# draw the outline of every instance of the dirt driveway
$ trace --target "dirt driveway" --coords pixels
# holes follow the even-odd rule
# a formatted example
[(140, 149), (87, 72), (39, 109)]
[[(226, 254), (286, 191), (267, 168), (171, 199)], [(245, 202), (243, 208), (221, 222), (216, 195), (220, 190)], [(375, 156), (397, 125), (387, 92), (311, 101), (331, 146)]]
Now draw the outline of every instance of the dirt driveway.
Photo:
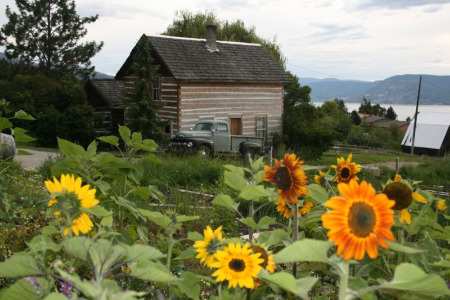
[(25, 149), (18, 149), (18, 153), (15, 157), (15, 160), (18, 161), (25, 170), (34, 170), (41, 166), (43, 162), (50, 158), (54, 158), (58, 156), (58, 153), (49, 151), (29, 149)]

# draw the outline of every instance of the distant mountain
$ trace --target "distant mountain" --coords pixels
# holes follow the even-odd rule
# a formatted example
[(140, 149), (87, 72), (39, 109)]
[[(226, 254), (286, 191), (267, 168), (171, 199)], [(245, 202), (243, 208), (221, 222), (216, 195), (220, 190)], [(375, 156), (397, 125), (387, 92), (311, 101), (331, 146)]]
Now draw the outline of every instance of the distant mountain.
[[(350, 102), (360, 102), (363, 96), (377, 103), (415, 104), (417, 96), (418, 82), (419, 75), (406, 74), (408, 75), (398, 75), (379, 81), (372, 82), (368, 81), (344, 80), (334, 79), (330, 78), (326, 79), (304, 78), (300, 80), (302, 84), (309, 85), (312, 89), (311, 97), (315, 101), (322, 101), (336, 98), (340, 98)], [(423, 75), (421, 98), (421, 103), (426, 104), (445, 104), (450, 105), (450, 76)]]

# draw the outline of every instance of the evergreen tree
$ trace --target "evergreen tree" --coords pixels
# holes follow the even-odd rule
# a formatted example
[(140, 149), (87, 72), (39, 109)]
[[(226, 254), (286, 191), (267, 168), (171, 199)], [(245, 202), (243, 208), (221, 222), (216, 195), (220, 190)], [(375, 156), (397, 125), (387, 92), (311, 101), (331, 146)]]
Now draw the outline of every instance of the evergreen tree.
[(99, 16), (81, 17), (77, 14), (75, 0), (15, 0), (18, 12), (13, 11), (8, 5), (6, 9), (7, 23), (0, 28), (0, 45), (6, 46), (6, 56), (28, 66), (38, 66), (48, 74), (55, 74), (60, 75), (64, 74), (85, 75), (92, 73), (94, 69), (91, 65), (90, 60), (103, 46), (102, 42), (98, 43), (91, 41), (82, 41), (87, 33), (85, 25), (96, 21)]
[(388, 119), (395, 120), (397, 119), (397, 115), (394, 110), (392, 106), (391, 106), (387, 109), (386, 114), (386, 118)]
[(151, 53), (151, 49), (149, 43), (146, 39), (142, 39), (136, 48), (135, 53), (134, 63), (132, 67), (132, 75), (136, 76), (135, 88), (134, 92), (128, 100), (128, 104), (126, 114), (127, 125), (134, 131), (141, 132), (145, 138), (152, 138), (158, 140), (162, 137), (162, 127), (163, 125), (156, 112), (158, 105), (156, 105), (153, 92), (156, 84), (158, 84), (158, 72), (157, 68), (153, 63)]
[(358, 113), (354, 109), (351, 113), (351, 119), (353, 124), (356, 125), (360, 125), (362, 121)]

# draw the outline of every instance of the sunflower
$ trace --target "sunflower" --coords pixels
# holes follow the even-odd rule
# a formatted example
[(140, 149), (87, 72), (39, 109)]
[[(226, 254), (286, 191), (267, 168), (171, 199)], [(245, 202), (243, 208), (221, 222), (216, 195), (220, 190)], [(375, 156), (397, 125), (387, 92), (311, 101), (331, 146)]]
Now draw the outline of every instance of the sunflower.
[(287, 200), (289, 204), (294, 204), (298, 203), (298, 197), (305, 196), (307, 193), (307, 178), (303, 169), (303, 161), (298, 159), (295, 154), (285, 154), (283, 160), (276, 160), (273, 167), (267, 166), (264, 167), (264, 180), (270, 182), (277, 186), (279, 193), (282, 198)]
[[(80, 208), (85, 208), (89, 209), (98, 205), (99, 201), (96, 197), (96, 189), (91, 189), (90, 185), (82, 185), (82, 181), (81, 178), (70, 175), (63, 175), (59, 179), (55, 178), (45, 181), (45, 185), (49, 193), (51, 194), (51, 198), (48, 202), (48, 207), (54, 207), (61, 204), (59, 208), (54, 211), (54, 216), (60, 220), (62, 213), (60, 208), (68, 210), (70, 215), (75, 213), (79, 213)], [(88, 214), (86, 213), (81, 213), (78, 217), (72, 220), (69, 228), (64, 228), (64, 235), (68, 235), (72, 230), (72, 233), (78, 236), (80, 233), (85, 234), (89, 233), (93, 229), (93, 224)], [(67, 201), (64, 203), (60, 203), (58, 199), (59, 196), (73, 196), (76, 201)]]
[(274, 259), (271, 251), (269, 251), (265, 246), (256, 244), (251, 246), (251, 248), (254, 253), (258, 253), (260, 254), (260, 258), (264, 260), (261, 264), (261, 267), (270, 273), (276, 272), (275, 271), (276, 267)]
[(319, 173), (314, 176), (314, 182), (319, 185), (322, 185), (324, 183), (326, 174), (325, 172), (319, 170), (318, 172)]
[(435, 205), (436, 209), (440, 212), (445, 212), (447, 211), (447, 207), (446, 200), (444, 199), (438, 198)]
[(389, 181), (387, 185), (383, 188), (383, 193), (387, 195), (387, 197), (395, 202), (395, 204), (391, 209), (400, 211), (400, 222), (406, 224), (411, 224), (412, 218), (410, 213), (407, 208), (412, 204), (413, 200), (422, 203), (427, 204), (427, 199), (417, 192), (413, 191), (413, 189), (410, 184), (406, 181), (398, 174), (396, 174), (393, 181)]
[(261, 271), (264, 260), (260, 257), (260, 253), (255, 253), (251, 250), (251, 246), (248, 244), (242, 245), (238, 243), (230, 243), (222, 250), (217, 251), (215, 255), (216, 261), (211, 265), (217, 269), (213, 274), (218, 282), (228, 281), (228, 287), (233, 288), (238, 286), (253, 289), (255, 286), (255, 280), (259, 272)]
[(352, 154), (350, 153), (347, 158), (341, 157), (337, 158), (337, 165), (330, 166), (336, 170), (336, 176), (335, 178), (336, 182), (341, 183), (347, 183), (351, 181), (353, 179), (357, 179), (359, 178), (355, 175), (361, 171), (361, 167), (360, 165), (353, 162), (352, 161)]
[(194, 246), (197, 252), (196, 258), (200, 260), (201, 263), (210, 268), (212, 268), (212, 265), (215, 260), (214, 254), (222, 245), (223, 238), (222, 231), (222, 227), (218, 227), (218, 228), (214, 230), (208, 225), (204, 230), (204, 240), (195, 241)]
[(395, 202), (388, 199), (386, 195), (376, 193), (372, 185), (364, 181), (359, 184), (356, 180), (352, 180), (349, 184), (342, 183), (338, 185), (339, 195), (331, 198), (324, 205), (331, 210), (322, 215), (323, 226), (328, 230), (328, 238), (336, 244), (337, 248), (337, 254), (346, 260), (353, 259), (360, 260), (364, 258), (366, 251), (370, 258), (375, 259), (378, 255), (378, 246), (388, 248), (387, 240), (394, 240), (391, 230), (394, 221), (391, 207), (395, 205)]
[[(291, 208), (282, 197), (279, 197), (277, 206), (277, 210), (284, 218), (288, 219), (292, 217), (293, 217), (292, 209)], [(303, 205), (304, 206), (299, 207), (298, 210), (298, 215), (303, 216), (304, 216), (310, 212), (314, 205), (313, 202), (309, 201), (305, 201)]]

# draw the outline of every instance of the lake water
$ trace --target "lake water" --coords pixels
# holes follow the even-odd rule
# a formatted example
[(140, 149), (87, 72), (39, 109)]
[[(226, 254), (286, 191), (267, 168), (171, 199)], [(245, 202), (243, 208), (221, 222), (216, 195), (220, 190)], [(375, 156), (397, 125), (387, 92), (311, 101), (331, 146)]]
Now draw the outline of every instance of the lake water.
[[(398, 120), (404, 121), (408, 117), (413, 118), (415, 111), (415, 105), (411, 105), (389, 104), (379, 104), (383, 107), (387, 109), (391, 105), (398, 116)], [(419, 112), (438, 112), (442, 113), (442, 112), (450, 114), (450, 105), (419, 105)], [(354, 110), (358, 111), (360, 103), (346, 103), (346, 106), (349, 112)], [(315, 102), (314, 105), (321, 105), (321, 102)]]

